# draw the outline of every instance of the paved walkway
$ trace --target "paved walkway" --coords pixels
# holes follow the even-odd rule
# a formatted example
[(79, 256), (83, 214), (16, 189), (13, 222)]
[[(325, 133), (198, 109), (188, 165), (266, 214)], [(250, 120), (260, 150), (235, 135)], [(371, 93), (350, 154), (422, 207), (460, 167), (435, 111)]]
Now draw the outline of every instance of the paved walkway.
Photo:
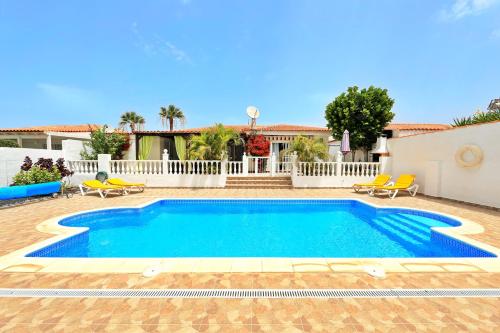
[[(500, 329), (500, 299), (462, 298), (436, 299), (353, 299), (337, 300), (301, 299), (247, 299), (241, 300), (201, 299), (40, 299), (0, 299), (0, 331), (13, 332), (62, 331), (73, 332), (106, 331), (129, 332), (153, 331), (176, 332), (336, 332), (367, 331), (390, 332), (420, 331), (437, 332), (494, 332)], [(389, 273), (386, 279), (378, 280), (361, 273), (190, 273), (166, 273), (149, 279), (136, 274), (21, 273), (0, 271), (0, 287), (35, 288), (315, 288), (492, 288), (500, 286), (500, 273), (471, 272), (467, 273), (442, 272), (423, 273)], [(158, 197), (347, 197), (362, 198), (380, 205), (403, 206), (433, 210), (466, 218), (479, 223), (485, 228), (485, 232), (470, 237), (500, 248), (500, 211), (425, 197), (372, 198), (345, 190), (237, 190), (215, 189), (149, 189), (144, 194), (102, 199), (90, 196), (58, 199), (0, 210), (0, 256), (50, 237), (36, 230), (36, 225), (48, 218), (81, 210), (126, 205), (137, 205)]]

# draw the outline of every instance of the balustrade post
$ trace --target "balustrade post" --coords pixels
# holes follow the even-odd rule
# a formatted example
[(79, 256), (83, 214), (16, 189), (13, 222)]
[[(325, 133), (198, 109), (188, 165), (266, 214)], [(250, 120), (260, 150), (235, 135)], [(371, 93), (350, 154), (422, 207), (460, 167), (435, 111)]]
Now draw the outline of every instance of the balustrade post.
[(335, 175), (337, 176), (341, 176), (342, 165), (343, 159), (343, 154), (339, 151), (338, 151), (335, 156), (335, 160), (336, 164), (335, 165)]
[(391, 171), (392, 163), (392, 157), (388, 155), (382, 155), (384, 156), (380, 156), (378, 168), (378, 173), (390, 174), (392, 170)]
[(243, 164), (242, 169), (242, 175), (244, 176), (248, 176), (248, 157), (244, 151), (242, 159)]
[(164, 148), (162, 158), (163, 174), (168, 174), (168, 165), (169, 157), (168, 150)]
[(226, 176), (227, 174), (227, 170), (228, 160), (226, 156), (221, 162), (221, 175)]
[(297, 156), (297, 152), (295, 150), (291, 156), (291, 162), (292, 168), (291, 172), (292, 176), (297, 176), (297, 160), (298, 160)]
[(273, 152), (271, 156), (271, 168), (270, 173), (271, 171), (271, 176), (275, 176), (276, 172), (276, 154)]
[(98, 161), (97, 170), (99, 172), (105, 172), (108, 174), (110, 174), (111, 155), (109, 154), (98, 154)]

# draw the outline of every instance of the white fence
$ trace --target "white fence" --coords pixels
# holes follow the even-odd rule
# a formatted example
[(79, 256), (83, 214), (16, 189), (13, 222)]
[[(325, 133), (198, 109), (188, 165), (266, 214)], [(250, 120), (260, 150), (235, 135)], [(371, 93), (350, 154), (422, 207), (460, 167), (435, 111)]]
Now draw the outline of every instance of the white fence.
[(109, 162), (110, 166), (109, 169), (111, 174), (136, 175), (156, 175), (163, 174), (163, 160), (112, 160)]
[(73, 177), (74, 183), (86, 179), (93, 178), (98, 171), (106, 171), (110, 177), (121, 177), (133, 182), (140, 182), (152, 187), (224, 187), (228, 176), (254, 176), (259, 175), (276, 176), (291, 175), (294, 187), (348, 187), (357, 182), (363, 182), (371, 180), (379, 173), (380, 167), (379, 163), (351, 162), (316, 162), (312, 163), (296, 162), (296, 156), (292, 156), (292, 161), (276, 161), (275, 156), (265, 157), (248, 157), (244, 154), (243, 161), (233, 161), (169, 160), (166, 152), (161, 160), (111, 160), (109, 155), (99, 155), (99, 161), (68, 161), (68, 168), (76, 173)]
[(296, 163), (296, 167), (292, 169), (292, 181), (294, 187), (303, 188), (319, 188), (350, 187), (356, 183), (371, 181), (380, 171), (380, 164), (368, 162), (344, 162), (338, 161), (336, 162), (314, 162), (310, 163), (304, 162), (300, 162)]
[(267, 157), (246, 156), (244, 153), (242, 161), (231, 161), (227, 162), (227, 174), (230, 176), (276, 176), (291, 175), (292, 169), (292, 162), (288, 161), (277, 161), (274, 154)]
[(228, 161), (227, 164), (227, 174), (230, 175), (240, 175), (244, 174), (243, 163), (242, 161)]
[(111, 160), (110, 155), (99, 155), (99, 160), (91, 161), (68, 161), (68, 168), (76, 173), (72, 176), (73, 183), (80, 182), (87, 179), (93, 179), (95, 175), (99, 170), (108, 173), (109, 177), (125, 178), (127, 181), (144, 183), (150, 187), (224, 187), (226, 180), (226, 164), (222, 161), (205, 161), (191, 160), (181, 161), (168, 159), (168, 154), (164, 154), (163, 160)]
[(66, 161), (68, 169), (72, 171), (76, 174), (93, 174), (95, 175), (98, 171), (98, 161), (88, 160), (76, 160), (72, 161)]
[(194, 160), (186, 160), (182, 161), (178, 160), (170, 160), (166, 162), (166, 167), (163, 174), (172, 175), (220, 175), (224, 172), (222, 170), (224, 162), (222, 161), (216, 161)]

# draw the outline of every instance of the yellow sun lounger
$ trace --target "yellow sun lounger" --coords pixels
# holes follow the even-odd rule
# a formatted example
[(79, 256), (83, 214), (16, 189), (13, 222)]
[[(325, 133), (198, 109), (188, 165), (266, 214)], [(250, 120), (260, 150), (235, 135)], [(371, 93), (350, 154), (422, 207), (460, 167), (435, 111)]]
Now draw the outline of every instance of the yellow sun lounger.
[(353, 188), (355, 192), (359, 192), (362, 188), (368, 188), (368, 189), (385, 185), (391, 178), (391, 176), (386, 174), (380, 174), (376, 176), (376, 178), (370, 183), (361, 183), (355, 184), (354, 183)]
[(122, 195), (127, 193), (126, 188), (121, 186), (105, 184), (98, 180), (88, 180), (79, 185), (80, 190), (82, 195), (83, 196), (90, 192), (94, 192), (94, 191), (98, 192), (101, 197), (104, 198), (110, 193), (113, 192), (118, 193)]
[(145, 184), (143, 183), (133, 183), (125, 181), (119, 178), (111, 178), (106, 180), (107, 184), (109, 184), (124, 187), (128, 189), (136, 189), (140, 192), (143, 192), (145, 187)]
[(415, 180), (416, 176), (409, 174), (404, 174), (399, 176), (395, 183), (392, 182), (387, 185), (377, 187), (373, 187), (369, 192), (372, 196), (378, 191), (382, 191), (387, 193), (391, 199), (394, 199), (400, 190), (407, 190), (411, 196), (415, 196), (418, 190), (419, 186), (418, 184), (415, 184)]

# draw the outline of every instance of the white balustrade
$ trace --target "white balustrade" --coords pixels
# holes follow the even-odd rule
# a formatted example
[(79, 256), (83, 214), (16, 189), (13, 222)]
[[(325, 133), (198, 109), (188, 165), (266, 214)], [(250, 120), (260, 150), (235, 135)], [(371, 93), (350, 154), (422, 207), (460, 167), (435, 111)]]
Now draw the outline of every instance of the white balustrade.
[(110, 163), (110, 171), (112, 174), (135, 175), (153, 175), (162, 174), (163, 172), (162, 160), (111, 160)]
[(228, 161), (227, 164), (227, 174), (230, 175), (239, 175), (243, 174), (243, 161)]
[(327, 176), (325, 177), (337, 176), (336, 169), (337, 162), (298, 162), (298, 168), (297, 172), (298, 176)]
[(360, 177), (373, 177), (379, 174), (380, 167), (380, 163), (376, 162), (341, 162), (340, 164), (341, 176)]
[(74, 172), (76, 174), (94, 174), (98, 172), (98, 161), (96, 160), (74, 160), (72, 161), (66, 161), (69, 170)]
[(178, 160), (167, 160), (166, 163), (166, 170), (164, 170), (164, 174), (183, 175), (218, 175), (222, 173), (222, 161), (218, 161), (210, 160), (212, 161), (198, 160), (186, 160), (182, 161)]
[(341, 177), (373, 177), (379, 174), (380, 167), (380, 163), (370, 162), (314, 162), (310, 163), (306, 162), (299, 162), (297, 166), (297, 176), (321, 176), (332, 177), (336, 176)]
[(265, 174), (270, 173), (271, 160), (270, 157), (262, 157), (248, 156), (248, 173), (251, 174)]
[(288, 161), (286, 162), (275, 162), (275, 173), (279, 175), (290, 175), (292, 170), (293, 163)]

